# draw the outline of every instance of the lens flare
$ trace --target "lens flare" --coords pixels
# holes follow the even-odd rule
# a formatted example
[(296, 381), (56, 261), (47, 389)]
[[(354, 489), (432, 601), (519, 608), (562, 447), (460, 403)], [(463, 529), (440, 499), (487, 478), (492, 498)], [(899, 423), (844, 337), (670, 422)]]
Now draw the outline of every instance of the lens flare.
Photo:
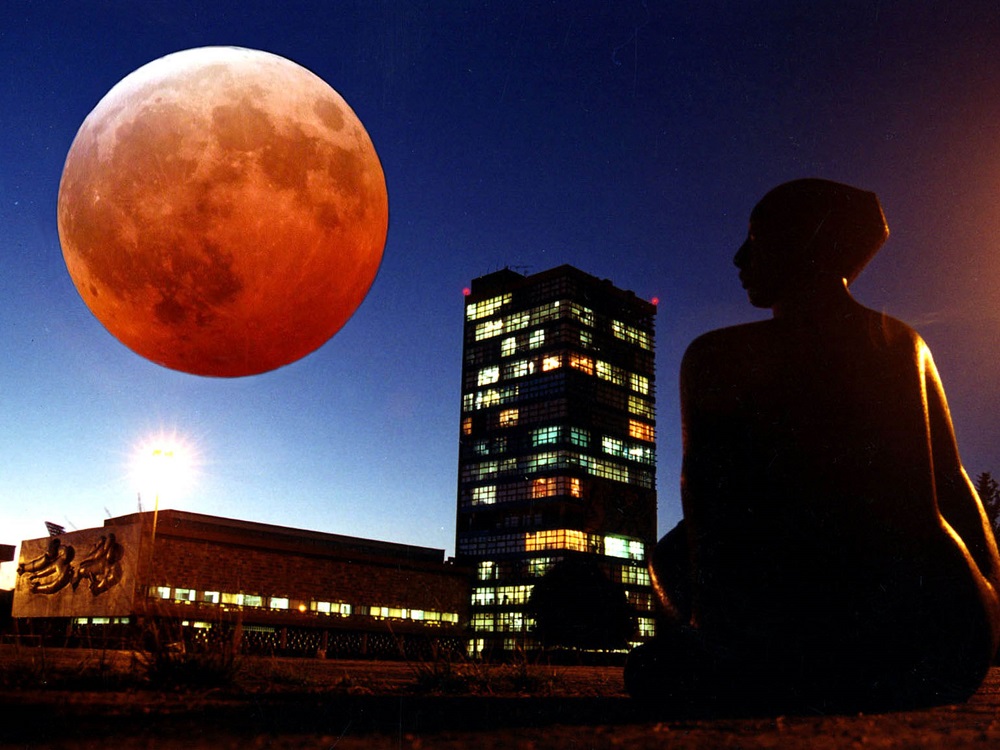
[(137, 446), (132, 455), (129, 474), (141, 497), (155, 498), (160, 502), (177, 499), (185, 494), (194, 483), (197, 476), (199, 463), (197, 452), (193, 446), (175, 433), (161, 432), (146, 439)]

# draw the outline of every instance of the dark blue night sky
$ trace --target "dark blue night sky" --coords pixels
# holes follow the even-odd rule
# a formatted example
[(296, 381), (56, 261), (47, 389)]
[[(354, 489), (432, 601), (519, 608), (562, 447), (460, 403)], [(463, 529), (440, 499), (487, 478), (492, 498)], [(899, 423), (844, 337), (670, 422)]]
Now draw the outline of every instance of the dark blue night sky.
[[(198, 469), (188, 488), (160, 506), (453, 549), (460, 390), (462, 289), (475, 277), (508, 265), (537, 272), (566, 262), (660, 303), (657, 335), (660, 532), (679, 518), (677, 372), (686, 343), (705, 330), (761, 317), (745, 300), (732, 263), (753, 204), (769, 187), (791, 178), (821, 175), (878, 192), (893, 235), (853, 289), (859, 301), (915, 324), (931, 346), (948, 393), (968, 473), (1000, 472), (1000, 374), (995, 355), (1000, 337), (1000, 5), (982, 0), (953, 4), (905, 0), (814, 2), (241, 2), (8, 2), (0, 4), (0, 320), (3, 332), (0, 366), (0, 507), (4, 542), (43, 536), (45, 519), (80, 529), (135, 510), (137, 488), (129, 473), (131, 456), (155, 433), (176, 434), (197, 456)], [(311, 69), (341, 93), (366, 125), (385, 169), (390, 205), (389, 235), (382, 267), (368, 298), (340, 334), (308, 358), (272, 373), (239, 380), (213, 380), (169, 371), (143, 360), (114, 340), (90, 314), (69, 280), (59, 246), (54, 210), (63, 160), (81, 121), (114, 83), (145, 63), (176, 50), (209, 45), (235, 45), (275, 52)]]

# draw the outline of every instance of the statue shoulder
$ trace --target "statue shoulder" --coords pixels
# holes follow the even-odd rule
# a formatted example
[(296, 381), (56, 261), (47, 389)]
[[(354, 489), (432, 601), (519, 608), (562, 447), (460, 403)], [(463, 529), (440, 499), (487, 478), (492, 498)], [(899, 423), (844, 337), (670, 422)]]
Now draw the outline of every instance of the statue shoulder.
[(716, 365), (751, 356), (761, 348), (769, 338), (769, 333), (773, 322), (768, 320), (734, 326), (710, 331), (697, 337), (686, 349), (682, 363), (682, 374), (686, 371), (700, 372), (717, 369)]
[(869, 321), (868, 326), (872, 340), (880, 342), (889, 349), (912, 351), (927, 350), (926, 344), (918, 332), (907, 324), (885, 313), (864, 308)]

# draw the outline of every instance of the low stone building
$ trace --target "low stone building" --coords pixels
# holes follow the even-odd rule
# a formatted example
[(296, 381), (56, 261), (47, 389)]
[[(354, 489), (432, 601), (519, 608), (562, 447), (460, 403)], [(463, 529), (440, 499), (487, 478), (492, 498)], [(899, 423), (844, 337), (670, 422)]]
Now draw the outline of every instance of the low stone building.
[(153, 625), (170, 625), (179, 640), (197, 644), (221, 637), (234, 637), (243, 651), (311, 655), (392, 657), (446, 644), (461, 649), (468, 616), (470, 572), (445, 561), (443, 550), (364, 539), (165, 509), (157, 514), (147, 512), (107, 519), (102, 527), (22, 542), (12, 613), (19, 633), (66, 643), (126, 641), (150, 634)]

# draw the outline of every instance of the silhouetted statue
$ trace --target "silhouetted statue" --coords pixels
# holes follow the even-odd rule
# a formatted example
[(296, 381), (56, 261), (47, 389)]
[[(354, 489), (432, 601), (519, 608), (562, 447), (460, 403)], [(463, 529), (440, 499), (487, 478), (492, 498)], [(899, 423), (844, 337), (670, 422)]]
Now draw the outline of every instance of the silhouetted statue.
[(1000, 622), (1000, 559), (980, 501), (961, 464), (944, 393), (927, 345), (911, 327), (856, 303), (847, 288), (889, 235), (876, 195), (829, 181), (808, 179), (786, 183), (769, 192), (751, 213), (749, 235), (733, 260), (753, 306), (772, 308), (773, 319), (709, 332), (691, 343), (682, 364), (681, 389), (684, 455), (682, 478), (683, 523), (659, 542), (650, 564), (655, 588), (674, 623), (649, 644), (632, 652), (625, 670), (628, 692), (667, 707), (719, 707), (871, 709), (963, 700), (978, 688), (996, 652)]

